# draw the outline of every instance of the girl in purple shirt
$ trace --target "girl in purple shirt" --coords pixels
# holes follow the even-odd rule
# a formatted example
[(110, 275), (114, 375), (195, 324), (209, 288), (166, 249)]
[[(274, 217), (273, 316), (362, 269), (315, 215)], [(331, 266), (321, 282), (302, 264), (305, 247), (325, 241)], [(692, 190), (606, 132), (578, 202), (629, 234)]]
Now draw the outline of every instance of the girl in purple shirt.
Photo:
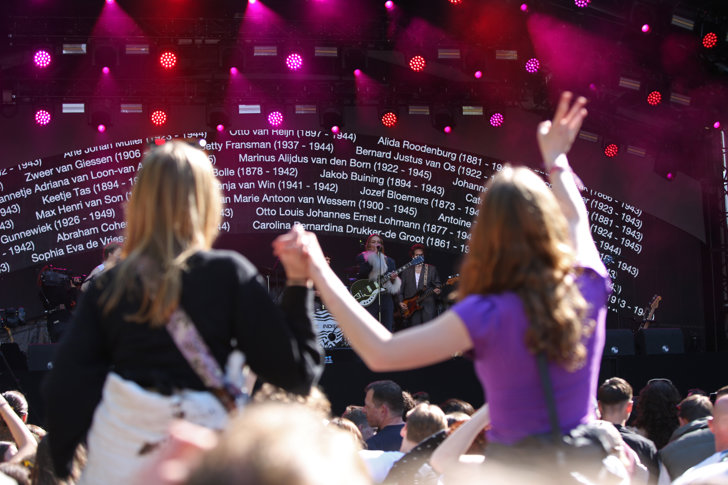
[(551, 191), (539, 177), (528, 169), (507, 167), (490, 181), (481, 198), (479, 213), (471, 230), (470, 249), (461, 269), (460, 303), (430, 323), (392, 334), (373, 319), (354, 299), (327, 265), (314, 234), (297, 227), (274, 242), (275, 253), (283, 260), (309, 258), (309, 276), (354, 348), (371, 370), (379, 372), (418, 368), (449, 359), (456, 353), (469, 352), (474, 356), (476, 371), (487, 393), (492, 426), (488, 439), (509, 445), (531, 435), (550, 431), (545, 401), (538, 376), (535, 354), (544, 353), (548, 358), (560, 423), (564, 432), (595, 417), (591, 399), (596, 393), (599, 364), (604, 343), (604, 328), (609, 281), (590, 232), (586, 208), (566, 156), (586, 115), (586, 98), (572, 99), (571, 93), (563, 93), (553, 120), (539, 124), (537, 138), (551, 185)]

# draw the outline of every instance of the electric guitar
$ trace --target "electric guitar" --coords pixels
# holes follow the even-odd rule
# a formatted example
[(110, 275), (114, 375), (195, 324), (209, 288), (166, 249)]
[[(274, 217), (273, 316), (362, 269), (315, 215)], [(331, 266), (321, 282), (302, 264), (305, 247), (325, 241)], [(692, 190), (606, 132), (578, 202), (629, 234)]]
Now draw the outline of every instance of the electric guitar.
[(650, 324), (654, 321), (654, 314), (657, 309), (662, 298), (660, 295), (654, 295), (650, 301), (648, 306), (649, 308), (647, 314), (643, 320), (639, 328), (640, 330), (649, 328)]
[(351, 293), (360, 304), (366, 307), (372, 304), (379, 293), (382, 290), (381, 285), (388, 280), (394, 275), (398, 274), (411, 266), (425, 262), (423, 256), (418, 256), (403, 266), (393, 271), (382, 275), (376, 280), (361, 279), (354, 282), (351, 287)]
[[(402, 318), (408, 318), (415, 312), (422, 309), (422, 302), (434, 293), (435, 287), (424, 290), (426, 291), (421, 290), (415, 295), (402, 301), (407, 307), (407, 309), (400, 308), (400, 311)], [(459, 280), (460, 276), (456, 275), (449, 278), (442, 287), (451, 286)]]

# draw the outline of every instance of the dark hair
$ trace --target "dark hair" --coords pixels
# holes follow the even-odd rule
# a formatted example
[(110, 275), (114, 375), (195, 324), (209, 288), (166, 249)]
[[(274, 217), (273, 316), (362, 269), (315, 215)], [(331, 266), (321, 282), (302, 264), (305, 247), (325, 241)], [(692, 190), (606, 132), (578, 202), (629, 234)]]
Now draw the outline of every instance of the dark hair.
[(715, 399), (716, 399), (724, 395), (728, 394), (728, 385), (726, 385), (717, 390), (714, 394), (715, 394)]
[(450, 398), (439, 405), (445, 414), (450, 414), (456, 412), (463, 412), (469, 416), (473, 415), (475, 411), (473, 406), (469, 403), (463, 400), (455, 398)]
[(341, 417), (349, 420), (356, 424), (358, 426), (365, 425), (369, 426), (366, 417), (366, 413), (362, 406), (349, 405), (344, 412)]
[(624, 379), (617, 377), (606, 379), (599, 387), (597, 393), (597, 400), (604, 405), (608, 405), (621, 404), (631, 400), (633, 396), (633, 390), (630, 384)]
[(401, 414), (405, 412), (406, 404), (404, 394), (401, 387), (393, 381), (389, 380), (381, 380), (372, 382), (365, 387), (365, 393), (372, 389), (372, 400), (376, 406), (380, 406), (385, 403), (393, 414)]
[(0, 464), (0, 473), (1, 473), (15, 480), (18, 485), (30, 485), (31, 482), (30, 477), (31, 473), (30, 469), (26, 467), (19, 463), (10, 463), (4, 462)]
[(683, 419), (689, 422), (698, 419), (704, 418), (712, 415), (713, 411), (713, 406), (709, 397), (702, 395), (692, 395), (682, 400), (678, 405), (678, 416)]
[(424, 245), (420, 243), (416, 243), (411, 246), (409, 250), (409, 254), (410, 258), (414, 258), (414, 252), (419, 249), (423, 251), (423, 254), (426, 254), (426, 250)]
[(669, 379), (651, 379), (639, 394), (636, 415), (634, 425), (645, 430), (648, 438), (652, 440), (659, 450), (667, 444), (672, 433), (679, 425), (677, 417), (677, 405), (681, 400), (679, 392)]
[(11, 390), (2, 393), (2, 396), (6, 399), (8, 403), (13, 409), (18, 416), (22, 417), (28, 415), (28, 404), (27, 400), (23, 394), (19, 391), (15, 390)]
[(112, 241), (105, 246), (103, 250), (103, 259), (105, 260), (109, 258), (109, 256), (117, 250), (122, 248), (122, 246), (119, 242)]

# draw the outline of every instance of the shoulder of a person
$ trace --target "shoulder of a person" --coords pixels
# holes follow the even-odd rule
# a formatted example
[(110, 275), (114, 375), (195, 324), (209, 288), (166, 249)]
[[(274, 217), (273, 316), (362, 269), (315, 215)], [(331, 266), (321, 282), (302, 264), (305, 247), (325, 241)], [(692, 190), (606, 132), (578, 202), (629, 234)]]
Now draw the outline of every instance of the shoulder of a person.
[(214, 250), (198, 251), (191, 259), (191, 264), (207, 267), (213, 270), (232, 270), (247, 277), (252, 277), (257, 274), (257, 270), (253, 264), (243, 255), (233, 250), (213, 249)]

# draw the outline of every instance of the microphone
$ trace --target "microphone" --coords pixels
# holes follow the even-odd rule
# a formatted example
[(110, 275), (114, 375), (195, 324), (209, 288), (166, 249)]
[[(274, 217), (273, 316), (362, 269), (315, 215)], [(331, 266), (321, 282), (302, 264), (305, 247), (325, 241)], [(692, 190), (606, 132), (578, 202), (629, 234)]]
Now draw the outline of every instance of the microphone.
[(381, 253), (382, 251), (382, 249), (380, 245), (377, 245), (376, 248), (377, 253)]

